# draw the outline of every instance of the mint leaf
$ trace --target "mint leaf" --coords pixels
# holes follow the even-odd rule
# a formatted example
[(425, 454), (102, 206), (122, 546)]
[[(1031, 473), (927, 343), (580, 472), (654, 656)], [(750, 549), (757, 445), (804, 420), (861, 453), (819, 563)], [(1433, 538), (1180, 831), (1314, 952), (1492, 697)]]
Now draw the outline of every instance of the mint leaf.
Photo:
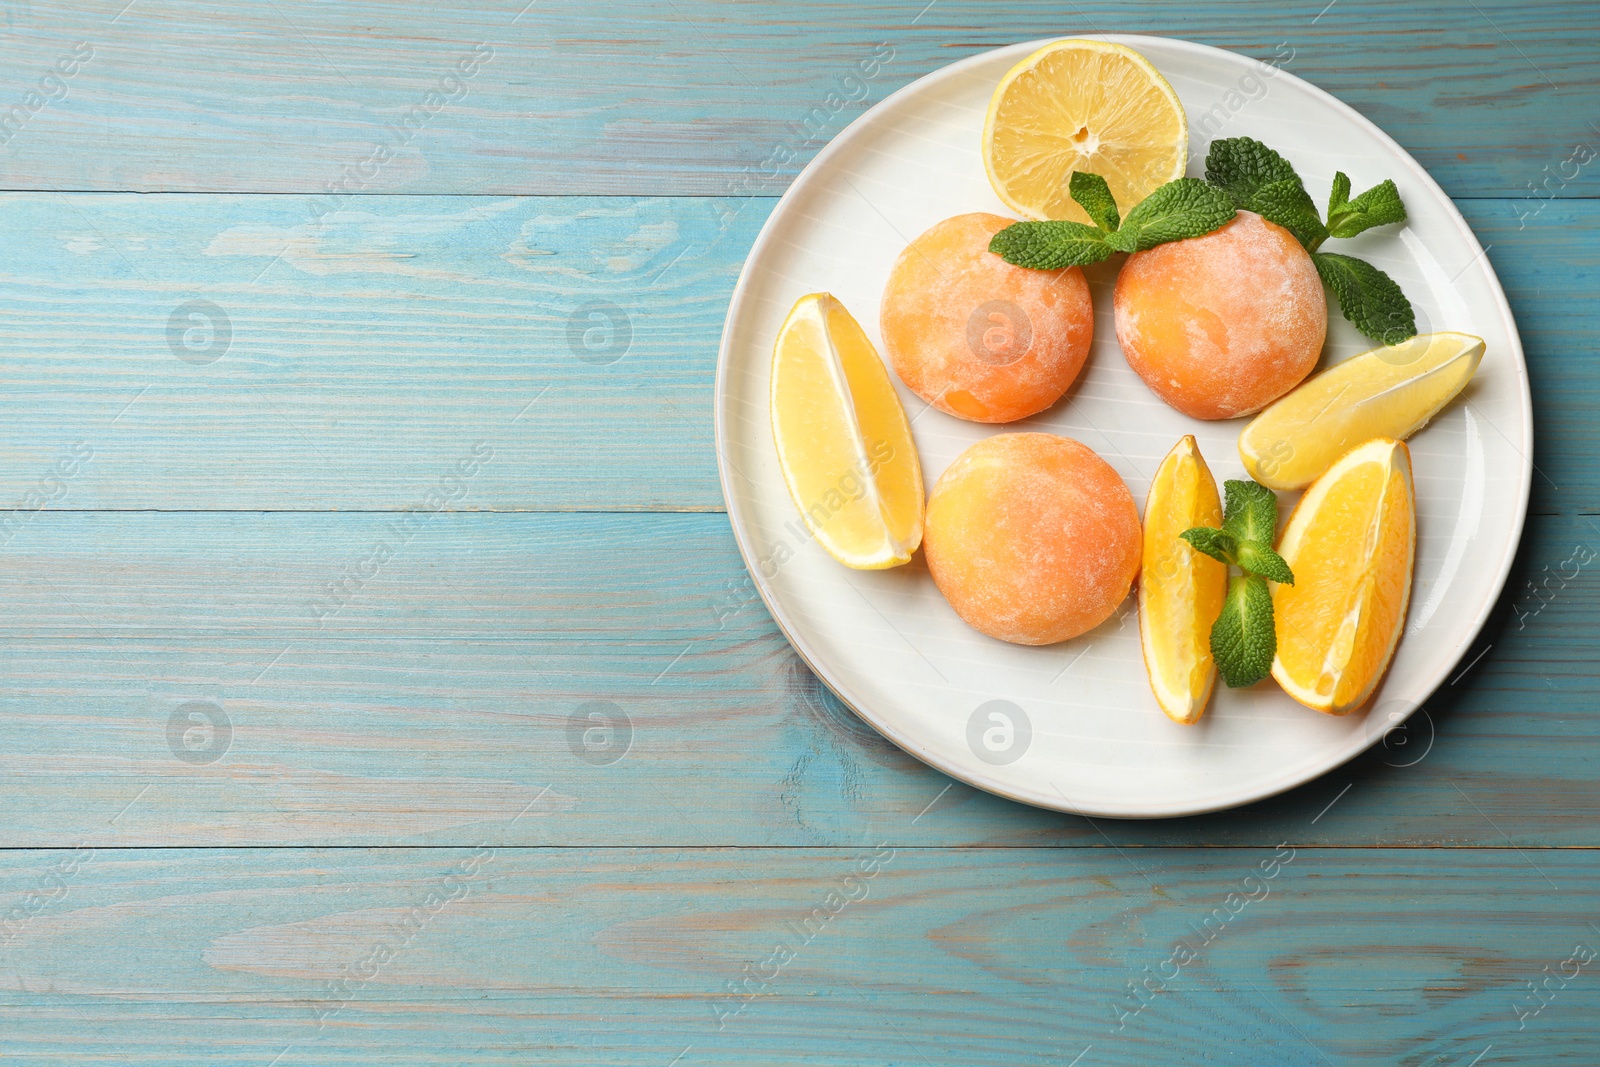
[(1277, 519), (1277, 496), (1272, 490), (1251, 480), (1229, 480), (1224, 483), (1225, 506), (1222, 529), (1240, 541), (1253, 541), (1269, 546), (1274, 542)]
[(1054, 270), (1091, 264), (1108, 258), (1115, 250), (1107, 241), (1107, 235), (1095, 227), (1073, 221), (1055, 220), (1017, 222), (996, 233), (989, 245), (989, 251), (1001, 256), (1006, 262), (1031, 269)]
[(1130, 211), (1117, 232), (1107, 237), (1108, 243), (1122, 251), (1143, 251), (1163, 243), (1199, 236), (1214, 231), (1229, 222), (1236, 214), (1233, 204), (1224, 193), (1198, 179), (1179, 178), (1158, 188)]
[(1232, 577), (1221, 612), (1211, 630), (1210, 643), (1213, 658), (1226, 685), (1235, 688), (1251, 685), (1266, 677), (1270, 672), (1276, 648), (1272, 597), (1265, 580), (1257, 576)]
[(1097, 174), (1086, 172), (1073, 172), (1069, 181), (1070, 197), (1080, 205), (1100, 229), (1109, 233), (1117, 231), (1120, 224), (1119, 210), (1104, 178)]
[(1236, 562), (1237, 543), (1232, 535), (1222, 530), (1208, 527), (1194, 527), (1182, 532), (1179, 536), (1196, 550), (1226, 564), (1232, 564)]
[(1313, 201), (1298, 178), (1280, 180), (1263, 185), (1254, 192), (1245, 206), (1262, 217), (1286, 229), (1308, 250), (1314, 249), (1330, 235), (1324, 226)]
[[(1407, 214), (1393, 179), (1385, 181), (1337, 207), (1330, 201), (1328, 231), (1331, 236), (1342, 238), (1351, 237), (1372, 227), (1406, 221)], [(1346, 196), (1349, 178), (1345, 178)]]
[(1131, 253), (1138, 250), (1137, 246), (1138, 232), (1130, 229), (1105, 234), (1106, 244), (1116, 251)]
[(1224, 191), (1236, 207), (1249, 209), (1249, 201), (1262, 186), (1285, 180), (1301, 181), (1292, 166), (1280, 155), (1260, 142), (1248, 137), (1238, 137), (1211, 142), (1206, 161), (1206, 181)]
[(1253, 540), (1238, 542), (1236, 563), (1245, 571), (1277, 583), (1294, 585), (1294, 578), (1292, 572), (1284, 559), (1265, 543)]
[(1351, 181), (1347, 175), (1340, 171), (1336, 171), (1331, 190), (1328, 206), (1328, 217), (1331, 223), (1340, 208), (1349, 202), (1349, 194), (1351, 187)]
[(1387, 345), (1397, 344), (1415, 335), (1417, 331), (1412, 307), (1397, 283), (1377, 267), (1357, 258), (1332, 253), (1314, 252), (1312, 258), (1320, 276), (1338, 297), (1344, 316), (1366, 336)]
[(1285, 560), (1270, 547), (1277, 525), (1277, 494), (1252, 480), (1225, 481), (1225, 503), (1222, 529), (1198, 527), (1186, 530), (1179, 536), (1200, 552), (1244, 570), (1246, 575), (1231, 578), (1224, 605), (1209, 634), (1213, 657), (1226, 684), (1234, 688), (1253, 684), (1269, 674), (1276, 647), (1272, 600), (1267, 580), (1293, 585), (1294, 578)]
[(1159, 187), (1122, 219), (1104, 178), (1087, 172), (1074, 172), (1069, 180), (1069, 193), (1098, 224), (1094, 226), (1063, 220), (1017, 222), (1001, 230), (991, 240), (988, 250), (1012, 264), (1032, 269), (1049, 270), (1086, 265), (1104, 260), (1115, 251), (1142, 251), (1167, 242), (1200, 236), (1222, 227), (1237, 214), (1226, 194), (1197, 179), (1180, 178)]

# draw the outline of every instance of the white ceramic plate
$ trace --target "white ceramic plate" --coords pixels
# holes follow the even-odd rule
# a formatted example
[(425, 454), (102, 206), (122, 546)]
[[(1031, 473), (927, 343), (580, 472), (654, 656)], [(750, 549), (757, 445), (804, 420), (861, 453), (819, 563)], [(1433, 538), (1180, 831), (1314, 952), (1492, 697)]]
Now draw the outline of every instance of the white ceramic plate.
[[(1172, 82), (1190, 117), (1191, 176), (1201, 176), (1210, 139), (1249, 134), (1292, 160), (1317, 202), (1324, 203), (1336, 169), (1350, 174), (1357, 191), (1393, 177), (1409, 210), (1409, 223), (1334, 243), (1383, 267), (1413, 299), (1420, 331), (1459, 330), (1485, 337), (1488, 351), (1468, 391), (1411, 440), (1419, 511), (1417, 563), (1407, 629), (1387, 678), (1367, 710), (1335, 719), (1296, 705), (1270, 680), (1244, 691), (1219, 690), (1203, 721), (1187, 728), (1168, 721), (1155, 704), (1142, 662), (1134, 596), (1105, 625), (1075, 640), (1040, 649), (1007, 645), (966, 628), (938, 593), (921, 560), (887, 572), (844, 569), (809, 539), (777, 466), (768, 410), (769, 366), (774, 335), (796, 298), (829, 290), (848, 306), (876, 342), (880, 292), (896, 256), (913, 238), (941, 219), (973, 210), (1008, 214), (986, 181), (978, 146), (987, 103), (1003, 72), (1045, 42), (1021, 44), (970, 57), (914, 82), (862, 115), (815, 158), (779, 202), (751, 251), (731, 301), (718, 366), (715, 416), (721, 478), (734, 534), (767, 607), (801, 656), (838, 696), (878, 730), (916, 757), (974, 786), (1032, 805), (1112, 818), (1173, 816), (1233, 807), (1295, 787), (1352, 758), (1394, 728), (1454, 673), (1504, 584), (1522, 529), (1531, 475), (1531, 404), (1522, 349), (1504, 295), (1479, 243), (1443, 191), (1402, 148), (1351, 108), (1293, 75), (1240, 55), (1172, 39), (1110, 35), (1144, 54)], [(994, 432), (1047, 431), (1076, 438), (1094, 448), (1123, 476), (1141, 507), (1158, 462), (1183, 434), (1195, 434), (1217, 480), (1244, 477), (1235, 444), (1244, 420), (1202, 423), (1157, 401), (1127, 365), (1115, 340), (1110, 301), (1115, 262), (1088, 268), (1096, 310), (1095, 347), (1069, 395), (1045, 413), (1002, 428), (969, 423), (934, 410), (897, 382), (915, 433), (928, 489), (963, 449)], [(1372, 347), (1331, 305), (1324, 366)]]

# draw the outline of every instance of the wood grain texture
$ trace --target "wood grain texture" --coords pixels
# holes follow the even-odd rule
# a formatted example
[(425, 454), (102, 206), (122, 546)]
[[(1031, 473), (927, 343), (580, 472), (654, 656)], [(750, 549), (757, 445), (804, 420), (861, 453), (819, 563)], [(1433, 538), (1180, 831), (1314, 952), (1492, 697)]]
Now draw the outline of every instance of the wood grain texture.
[(93, 451), (54, 506), (85, 508), (394, 510), (415, 507), (465, 460), (480, 459), (451, 509), (720, 508), (709, 405), (720, 326), (745, 253), (770, 209), (770, 200), (445, 197), (379, 197), (312, 221), (303, 197), (14, 194), (1, 199), (0, 357), (9, 385), (0, 404), (0, 500), (19, 500), (75, 444)]
[(1286, 67), (1337, 95), (1381, 124), (1458, 196), (1594, 196), (1592, 172), (1572, 181), (1558, 174), (1576, 143), (1594, 143), (1597, 32), (1592, 9), (1572, 2), (1390, 3), (1374, 0), (1218, 3), (1014, 2), (898, 0), (779, 8), (754, 0), (608, 4), (603, 8), (503, 0), (439, 11), (372, 0), (327, 4), (309, 0), (136, 0), (81, 0), (75, 4), (9, 3), (0, 61), (11, 74), (8, 105), (17, 103), (81, 44), (93, 54), (66, 79), (43, 87), (44, 103), (0, 149), (0, 188), (164, 191), (516, 193), (712, 194), (780, 191), (814, 153), (864, 107), (928, 71), (980, 50), (1063, 33), (1132, 32), (1183, 37), (1265, 59), (1288, 57)]
[(1282, 798), (1208, 818), (1139, 823), (1087, 820), (1027, 809), (952, 783), (886, 743), (828, 694), (798, 660), (756, 600), (722, 515), (393, 515), (42, 513), (17, 530), (4, 551), (0, 710), (8, 729), (0, 792), (9, 846), (127, 845), (458, 844), (466, 837), (516, 845), (842, 845), (870, 838), (911, 845), (1336, 844), (1600, 845), (1599, 737), (1590, 710), (1600, 693), (1592, 659), (1594, 564), (1574, 564), (1574, 554), (1600, 555), (1600, 528), (1590, 516), (1535, 516), (1508, 599), (1461, 675), (1407, 729), (1353, 764)]
[[(0, 198), (0, 358), (9, 386), (0, 397), (0, 502), (16, 508), (75, 444), (94, 452), (48, 507), (118, 509), (393, 510), (416, 507), (476, 448), (493, 451), (448, 508), (464, 510), (721, 509), (711, 430), (712, 386), (720, 327), (743, 258), (774, 202), (768, 199), (640, 198), (364, 197), (357, 207), (311, 222), (301, 197), (12, 194)], [(1462, 201), (1461, 206), (1487, 247), (1522, 327), (1539, 419), (1537, 509), (1600, 510), (1600, 428), (1590, 416), (1600, 398), (1600, 373), (1589, 357), (1600, 323), (1592, 295), (1600, 276), (1600, 252), (1589, 236), (1600, 221), (1600, 202), (1556, 201), (1532, 216), (1506, 201)], [(194, 299), (214, 303), (229, 325), (224, 345), (209, 310), (180, 311)]]
[[(481, 849), (187, 852), (107, 850), (0, 855), (0, 883), (12, 913), (0, 990), (0, 1052), (10, 1064), (50, 1064), (78, 1058), (121, 1063), (671, 1064), (951, 1064), (1204, 1065), (1358, 1064), (1465, 1065), (1492, 1045), (1483, 1062), (1590, 1065), (1598, 1001), (1591, 959), (1597, 950), (1597, 854), (1588, 850), (1519, 855), (1515, 850), (1143, 850), (1136, 853), (893, 849), (869, 840), (846, 850), (731, 850)], [(1528, 989), (1553, 974), (1537, 1015)], [(137, 952), (104, 952), (108, 937), (141, 946)], [(1129, 986), (1150, 980), (1143, 1010)], [(1180, 941), (1195, 958), (1171, 963)]]

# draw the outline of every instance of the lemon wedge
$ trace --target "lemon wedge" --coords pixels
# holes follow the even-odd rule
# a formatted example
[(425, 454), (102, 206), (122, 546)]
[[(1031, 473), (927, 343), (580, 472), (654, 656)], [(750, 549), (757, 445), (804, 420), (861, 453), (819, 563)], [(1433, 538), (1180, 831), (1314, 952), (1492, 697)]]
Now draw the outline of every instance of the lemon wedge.
[(1102, 175), (1124, 215), (1156, 188), (1183, 175), (1187, 160), (1187, 124), (1184, 109), (1171, 86), (1142, 55), (1121, 44), (1072, 38), (1046, 45), (1017, 64), (1002, 78), (990, 101), (981, 146), (987, 174), (997, 195), (1012, 210), (1032, 219), (1068, 219), (1089, 223), (1089, 216), (1068, 196), (1068, 179), (1075, 170)]
[(1419, 335), (1397, 345), (1387, 346), (1355, 356), (1309, 379), (1263, 410), (1239, 435), (1239, 452), (1245, 469), (1256, 481), (1278, 491), (1306, 487), (1351, 447), (1375, 437), (1404, 439), (1422, 427), (1465, 387), (1476, 372), (1485, 350), (1484, 339), (1464, 333), (1444, 332)]
[(1271, 673), (1292, 698), (1318, 711), (1340, 716), (1364, 704), (1387, 668), (1402, 631), (1412, 580), (1416, 525), (1413, 481), (1409, 450), (1403, 442), (1381, 437), (1357, 446), (1334, 463), (1305, 493), (1286, 525), (1277, 550), (1292, 570), (1296, 582), (1274, 586), (1273, 597), (1277, 650)]
[(924, 491), (919, 461), (903, 406), (870, 339), (842, 303), (828, 293), (804, 295), (794, 306), (777, 335), (772, 366), (770, 410), (779, 463), (790, 493), (805, 522), (822, 547), (843, 564), (856, 569), (880, 569), (907, 563), (922, 540)]
[(1179, 534), (1194, 526), (1221, 527), (1223, 511), (1216, 484), (1192, 436), (1184, 436), (1163, 461), (1152, 480), (1145, 508), (1142, 563), (1138, 600), (1141, 643), (1150, 684), (1162, 711), (1177, 723), (1192, 724), (1200, 718), (1211, 696), (1217, 672), (1210, 649), (1209, 634), (1224, 604), (1228, 566), (1193, 549)]

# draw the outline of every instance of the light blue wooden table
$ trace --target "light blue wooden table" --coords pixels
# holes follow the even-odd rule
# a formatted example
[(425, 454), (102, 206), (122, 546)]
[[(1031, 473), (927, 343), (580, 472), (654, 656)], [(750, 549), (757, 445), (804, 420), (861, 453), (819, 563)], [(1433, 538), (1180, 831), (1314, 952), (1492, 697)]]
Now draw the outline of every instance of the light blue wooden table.
[[(760, 1065), (1596, 1064), (1600, 1020), (1596, 555), (1600, 552), (1599, 323), (1600, 9), (1590, 2), (988, 3), (970, 0), (811, 4), (485, 0), (448, 6), (300, 0), (21, 0), (0, 5), (0, 359), (0, 667), (0, 1063)], [(1538, 479), (1522, 552), (1497, 616), (1415, 730), (1293, 794), (1232, 813), (1156, 824), (1092, 821), (1021, 808), (953, 783), (884, 743), (818, 686), (757, 604), (747, 604), (713, 464), (709, 397), (720, 324), (738, 268), (776, 197), (814, 151), (872, 101), (950, 60), (1014, 41), (1082, 31), (1167, 33), (1279, 61), (1379, 122), (1433, 171), (1486, 243), (1521, 323), (1535, 394)]]

